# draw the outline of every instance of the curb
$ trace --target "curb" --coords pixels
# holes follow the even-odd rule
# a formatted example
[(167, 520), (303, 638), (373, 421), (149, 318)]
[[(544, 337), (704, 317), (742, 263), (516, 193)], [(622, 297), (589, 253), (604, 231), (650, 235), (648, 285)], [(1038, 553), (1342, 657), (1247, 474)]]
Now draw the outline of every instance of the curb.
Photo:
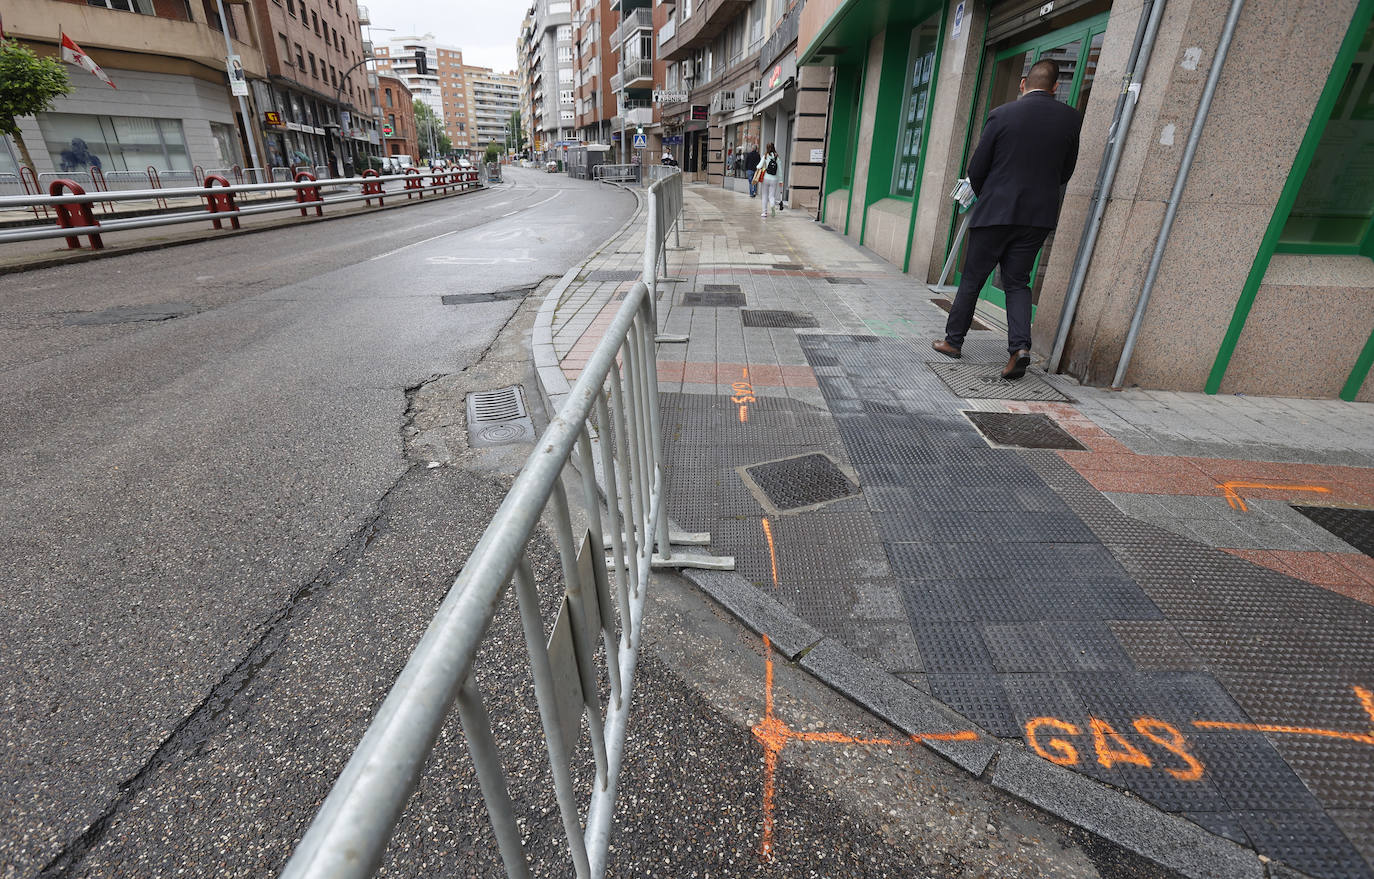
[[(97, 250), (64, 251), (57, 255), (38, 258), (24, 263), (0, 264), (0, 276), (131, 254), (160, 250), (169, 248), (278, 230), (286, 226), (301, 226), (358, 216), (365, 214), (401, 209), (411, 203), (408, 198), (406, 203), (399, 203), (389, 206), (368, 207), (354, 212), (303, 218), (288, 218), (284, 221), (255, 227), (223, 230), (204, 230), (205, 234), (199, 236), (111, 247)], [(445, 194), (435, 194), (435, 201), (475, 194), (491, 190), (486, 184), (479, 184), (478, 188)], [(206, 213), (206, 221), (214, 219), (214, 215)]]
[(531, 348), (539, 393), (550, 417), (555, 417), (572, 389), (560, 367), (553, 341), (553, 319), (562, 295), (589, 263), (598, 256), (642, 216), (645, 204), (643, 195), (636, 190), (620, 187), (633, 193), (636, 199), (636, 209), (628, 219), (583, 260), (572, 267), (559, 279), (540, 306), (531, 331)]

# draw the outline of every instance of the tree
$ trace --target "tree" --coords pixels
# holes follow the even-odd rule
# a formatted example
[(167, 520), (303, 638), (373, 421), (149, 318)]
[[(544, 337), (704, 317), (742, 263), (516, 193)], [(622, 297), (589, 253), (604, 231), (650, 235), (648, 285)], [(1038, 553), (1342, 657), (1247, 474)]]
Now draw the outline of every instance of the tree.
[(442, 122), (432, 108), (422, 100), (415, 98), (414, 105), (418, 145), (417, 152), (420, 159), (431, 159), (431, 145), (433, 145), (437, 155), (447, 154), (451, 149), (451, 142), (444, 131)]
[(510, 140), (509, 143), (509, 149), (518, 154), (523, 153), (526, 145), (525, 136), (521, 121), (521, 115), (519, 111), (512, 111), (509, 123)]
[(487, 163), (498, 163), (501, 157), (501, 147), (494, 142), (487, 144), (483, 160)]
[(21, 160), (27, 167), (34, 168), (33, 162), (18, 126), (18, 119), (52, 109), (56, 98), (72, 91), (63, 63), (54, 58), (39, 58), (29, 49), (15, 42), (0, 40), (0, 133), (11, 136), (19, 148)]

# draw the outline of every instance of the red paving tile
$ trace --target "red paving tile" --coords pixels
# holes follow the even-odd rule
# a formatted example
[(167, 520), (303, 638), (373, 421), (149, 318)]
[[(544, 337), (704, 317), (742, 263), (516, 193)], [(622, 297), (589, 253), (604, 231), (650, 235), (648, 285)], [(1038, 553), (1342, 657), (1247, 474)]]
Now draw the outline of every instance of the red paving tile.
[(692, 362), (684, 362), (681, 380), (685, 382), (714, 384), (716, 380), (716, 364), (712, 363)]
[(1357, 576), (1369, 584), (1374, 586), (1374, 558), (1363, 554), (1349, 553), (1342, 553), (1335, 556), (1337, 562), (1348, 568)]
[(784, 374), (779, 366), (774, 364), (754, 364), (749, 367), (747, 380), (752, 384), (764, 386), (780, 386), (784, 384), (783, 378)]

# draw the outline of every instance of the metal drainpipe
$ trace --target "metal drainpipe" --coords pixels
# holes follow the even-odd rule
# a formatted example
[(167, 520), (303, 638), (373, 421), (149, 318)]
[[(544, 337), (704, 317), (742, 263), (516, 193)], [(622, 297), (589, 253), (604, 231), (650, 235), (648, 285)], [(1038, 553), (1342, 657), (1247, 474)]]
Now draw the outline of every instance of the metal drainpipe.
[(1110, 129), (1103, 160), (1090, 202), (1090, 217), (1080, 240), (1047, 366), (1048, 372), (1058, 372), (1061, 363), (1068, 336), (1084, 286), (1102, 221), (1137, 105), (1142, 82), (1167, 0), (1148, 0), (1143, 8)]
[(1120, 389), (1123, 385), (1167, 244), (1170, 233), (1209, 111), (1240, 13), (1245, 0), (1233, 0), (1231, 5), (1208, 76), (1198, 111), (1193, 124), (1147, 274), (1127, 335), (1111, 388)]

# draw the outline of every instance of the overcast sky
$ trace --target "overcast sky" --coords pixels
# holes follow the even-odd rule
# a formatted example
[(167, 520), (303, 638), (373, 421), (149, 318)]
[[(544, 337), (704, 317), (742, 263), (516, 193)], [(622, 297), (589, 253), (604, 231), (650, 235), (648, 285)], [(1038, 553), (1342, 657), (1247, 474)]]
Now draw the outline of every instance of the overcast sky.
[[(524, 0), (370, 0), (362, 0), (370, 12), (372, 40), (381, 45), (396, 37), (433, 33), (438, 41), (462, 49), (464, 64), (488, 67), (500, 72), (509, 72), (515, 69), (516, 57), (515, 47), (520, 25), (529, 4)], [(395, 28), (394, 33), (381, 28)]]

